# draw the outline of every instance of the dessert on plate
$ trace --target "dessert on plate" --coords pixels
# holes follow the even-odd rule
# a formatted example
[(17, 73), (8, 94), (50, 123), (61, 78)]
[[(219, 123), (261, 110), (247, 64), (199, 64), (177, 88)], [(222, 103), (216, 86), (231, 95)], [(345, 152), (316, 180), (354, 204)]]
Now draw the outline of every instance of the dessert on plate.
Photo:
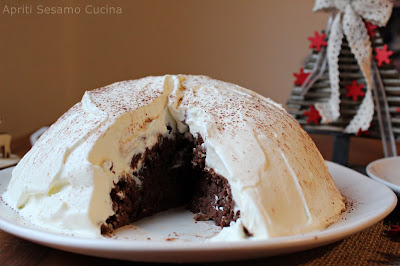
[(322, 157), (312, 140), (296, 121), (280, 105), (256, 93), (233, 84), (220, 81), (204, 76), (180, 75), (168, 75), (120, 82), (98, 89), (86, 92), (81, 100), (62, 116), (49, 128), (15, 168), (8, 188), (3, 196), (4, 200), (30, 222), (53, 231), (83, 236), (100, 236), (135, 221), (173, 207), (184, 205), (194, 213), (194, 218), (198, 220), (212, 219), (218, 226), (236, 228), (235, 238), (264, 238), (291, 235), (321, 229), (336, 221), (344, 208), (344, 199), (334, 184)]

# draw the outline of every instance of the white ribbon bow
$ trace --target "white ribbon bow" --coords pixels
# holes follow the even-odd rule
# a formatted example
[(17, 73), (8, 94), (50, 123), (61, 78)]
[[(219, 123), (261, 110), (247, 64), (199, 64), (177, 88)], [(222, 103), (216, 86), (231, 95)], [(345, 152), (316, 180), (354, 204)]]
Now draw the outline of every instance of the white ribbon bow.
[(366, 28), (363, 19), (369, 21), (378, 26), (384, 26), (390, 17), (392, 8), (392, 3), (388, 0), (316, 0), (313, 11), (332, 11), (336, 9), (338, 11), (333, 21), (328, 40), (327, 51), (327, 57), (329, 69), (329, 74), (331, 86), (331, 93), (329, 101), (325, 103), (318, 103), (315, 105), (322, 118), (322, 123), (328, 123), (336, 120), (340, 117), (339, 107), (340, 103), (339, 80), (339, 70), (338, 59), (342, 44), (343, 34), (345, 34), (350, 48), (356, 59), (366, 82), (366, 92), (358, 111), (345, 130), (346, 133), (357, 133), (360, 129), (364, 131), (368, 129), (374, 114), (374, 104), (371, 91), (372, 86), (371, 63), (372, 51), (370, 39)]

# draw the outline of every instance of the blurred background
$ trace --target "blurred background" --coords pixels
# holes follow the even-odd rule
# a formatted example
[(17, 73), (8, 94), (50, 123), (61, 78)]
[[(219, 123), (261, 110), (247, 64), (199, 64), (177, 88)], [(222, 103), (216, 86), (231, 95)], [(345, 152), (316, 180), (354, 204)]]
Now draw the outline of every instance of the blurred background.
[[(78, 1), (41, 1), (0, 0), (0, 116), (2, 120), (0, 132), (12, 133), (14, 140), (26, 136), (41, 127), (50, 124), (81, 99), (84, 91), (104, 86), (117, 81), (144, 77), (150, 75), (179, 74), (202, 74), (241, 85), (281, 103), (286, 101), (293, 87), (294, 75), (302, 65), (302, 61), (309, 53), (307, 37), (313, 35), (313, 31), (325, 28), (329, 14), (311, 12), (315, 0), (268, 0), (129, 0), (106, 1), (102, 0)], [(46, 7), (71, 7), (80, 9), (80, 14), (37, 14)], [(112, 13), (111, 7), (120, 8), (123, 14), (89, 14), (84, 10), (87, 5), (94, 6), (89, 12), (96, 12), (95, 8), (102, 7)], [(18, 13), (11, 15), (11, 7), (28, 7), (28, 11), (20, 9)]]

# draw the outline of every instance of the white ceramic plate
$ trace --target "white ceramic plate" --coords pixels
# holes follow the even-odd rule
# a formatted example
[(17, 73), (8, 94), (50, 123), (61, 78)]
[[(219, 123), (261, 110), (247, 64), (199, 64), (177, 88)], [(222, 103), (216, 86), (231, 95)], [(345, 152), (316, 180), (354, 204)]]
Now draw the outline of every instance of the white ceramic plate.
[[(341, 219), (324, 230), (305, 234), (261, 240), (249, 240), (234, 242), (201, 242), (216, 234), (220, 229), (209, 222), (195, 222), (191, 213), (182, 209), (176, 209), (157, 215), (118, 231), (110, 238), (95, 239), (57, 234), (34, 228), (21, 218), (0, 200), (0, 229), (19, 237), (54, 248), (77, 253), (102, 257), (138, 261), (167, 262), (198, 262), (245, 259), (264, 257), (308, 249), (324, 245), (340, 240), (367, 228), (378, 222), (388, 215), (394, 208), (397, 202), (397, 197), (389, 188), (352, 170), (327, 161), (332, 176), (341, 193), (347, 198), (349, 208), (341, 215)], [(11, 169), (0, 171), (0, 195), (4, 192), (9, 181), (11, 173)]]
[(368, 175), (372, 178), (388, 186), (400, 197), (400, 156), (396, 157), (390, 157), (377, 160), (372, 162), (367, 166), (366, 170)]

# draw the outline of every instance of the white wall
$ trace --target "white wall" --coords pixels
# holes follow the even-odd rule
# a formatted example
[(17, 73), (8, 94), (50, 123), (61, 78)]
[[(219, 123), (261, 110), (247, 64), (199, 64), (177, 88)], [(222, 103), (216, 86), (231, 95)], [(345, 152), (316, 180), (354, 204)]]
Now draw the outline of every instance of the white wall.
[[(219, 79), (235, 83), (256, 91), (283, 104), (289, 96), (294, 79), (292, 73), (298, 71), (304, 59), (309, 53), (307, 37), (312, 35), (315, 30), (321, 30), (327, 24), (328, 14), (312, 14), (313, 0), (197, 0), (192, 0), (72, 1), (56, 1), (66, 6), (77, 6), (84, 8), (86, 4), (102, 6), (114, 5), (122, 8), (123, 15), (52, 15), (22, 14), (11, 16), (0, 13), (0, 115), (3, 119), (0, 131), (7, 131), (18, 137), (25, 135), (44, 125), (50, 124), (82, 97), (84, 91), (109, 84), (116, 81), (169, 73), (205, 74)], [(16, 6), (16, 1), (0, 1), (1, 12), (6, 4)], [(41, 4), (54, 6), (55, 1), (41, 0)], [(29, 1), (17, 1), (24, 4)]]

